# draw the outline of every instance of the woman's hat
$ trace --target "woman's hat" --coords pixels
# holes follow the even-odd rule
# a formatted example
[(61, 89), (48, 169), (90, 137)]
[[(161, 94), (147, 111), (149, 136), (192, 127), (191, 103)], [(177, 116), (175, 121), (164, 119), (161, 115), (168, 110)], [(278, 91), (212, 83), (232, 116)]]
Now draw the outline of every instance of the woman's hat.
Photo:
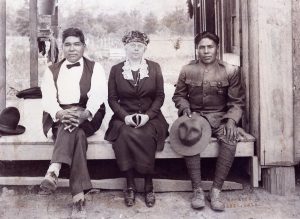
[(185, 156), (192, 156), (201, 153), (206, 147), (209, 143), (211, 138), (211, 129), (210, 125), (206, 119), (195, 113), (193, 113), (191, 118), (185, 115), (180, 117), (172, 124), (170, 132), (170, 143), (173, 150), (179, 154)]
[(0, 134), (3, 135), (16, 135), (21, 134), (25, 132), (25, 127), (21, 125), (18, 125), (20, 118), (20, 114), (18, 109), (14, 107), (8, 107), (4, 109), (3, 109), (0, 115)]
[(139, 31), (133, 30), (135, 31), (130, 31), (123, 36), (122, 41), (124, 44), (125, 46), (127, 43), (134, 42), (139, 42), (145, 44), (147, 46), (150, 41), (148, 37), (145, 33)]

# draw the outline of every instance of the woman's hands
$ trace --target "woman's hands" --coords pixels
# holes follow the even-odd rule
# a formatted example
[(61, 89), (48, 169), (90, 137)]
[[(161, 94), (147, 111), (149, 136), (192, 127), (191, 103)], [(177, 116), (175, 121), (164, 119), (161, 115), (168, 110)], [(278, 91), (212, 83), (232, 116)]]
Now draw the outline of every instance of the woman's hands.
[(133, 114), (131, 115), (127, 115), (124, 120), (125, 120), (125, 124), (129, 126), (131, 126), (135, 128), (139, 128), (145, 125), (149, 120), (149, 116), (146, 114)]

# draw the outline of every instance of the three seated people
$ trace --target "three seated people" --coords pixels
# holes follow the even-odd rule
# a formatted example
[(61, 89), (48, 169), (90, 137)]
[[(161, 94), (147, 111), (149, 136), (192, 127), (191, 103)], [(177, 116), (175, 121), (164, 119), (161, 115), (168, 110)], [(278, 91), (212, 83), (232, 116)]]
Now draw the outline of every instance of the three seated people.
[[(85, 213), (85, 195), (92, 187), (87, 165), (86, 152), (88, 148), (87, 139), (100, 128), (105, 112), (104, 102), (108, 99), (108, 103), (113, 112), (108, 129), (105, 134), (105, 139), (111, 142), (119, 169), (125, 174), (127, 186), (124, 192), (124, 201), (127, 206), (133, 206), (135, 202), (136, 189), (135, 178), (136, 173), (142, 174), (145, 180), (144, 192), (146, 205), (151, 208), (155, 203), (155, 198), (152, 177), (155, 166), (155, 152), (163, 150), (165, 140), (168, 135), (168, 125), (161, 111), (165, 97), (163, 76), (159, 64), (144, 58), (144, 54), (150, 41), (146, 34), (138, 31), (129, 31), (122, 39), (126, 55), (126, 60), (112, 66), (107, 84), (104, 70), (100, 64), (89, 60), (84, 56), (85, 44), (85, 39), (81, 30), (76, 28), (69, 28), (63, 31), (62, 40), (63, 60), (50, 66), (45, 72), (42, 83), (43, 123), (43, 129), (46, 136), (52, 135), (54, 140), (54, 146), (52, 158), (44, 179), (41, 183), (41, 188), (48, 192), (57, 189), (57, 180), (62, 164), (70, 166), (70, 186), (73, 199), (73, 208), (72, 215)], [(173, 98), (179, 117), (171, 127), (177, 130), (171, 133), (171, 142), (175, 151), (184, 156), (192, 184), (193, 191), (192, 207), (197, 209), (205, 207), (204, 194), (201, 185), (200, 158), (200, 152), (208, 145), (211, 135), (216, 137), (220, 143), (215, 176), (212, 188), (208, 196), (213, 210), (223, 211), (225, 207), (220, 198), (220, 192), (234, 159), (238, 136), (238, 125), (242, 115), (244, 103), (244, 93), (241, 82), (241, 76), (238, 67), (224, 63), (217, 59), (219, 39), (214, 33), (204, 32), (195, 37), (199, 59), (184, 66), (180, 73)]]

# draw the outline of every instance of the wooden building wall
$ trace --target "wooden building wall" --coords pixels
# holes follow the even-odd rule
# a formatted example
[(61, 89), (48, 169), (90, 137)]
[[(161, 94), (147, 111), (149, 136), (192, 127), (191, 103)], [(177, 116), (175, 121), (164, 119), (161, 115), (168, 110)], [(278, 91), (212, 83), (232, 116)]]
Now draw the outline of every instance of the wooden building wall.
[[(293, 67), (292, 56), (293, 52), (292, 43), (292, 0), (248, 0), (249, 22), (249, 58), (250, 90), (250, 130), (258, 140), (260, 160), (261, 165), (268, 166), (290, 166), (294, 164), (294, 150), (293, 133), (294, 135), (293, 124), (294, 120), (293, 113)], [(254, 83), (253, 87), (250, 83)]]
[(299, 164), (300, 158), (300, 22), (300, 0), (293, 0), (293, 7), (292, 5), (293, 11), (292, 10), (293, 18), (293, 22), (292, 26), (293, 30), (293, 72), (294, 92), (294, 135), (295, 157), (295, 162)]

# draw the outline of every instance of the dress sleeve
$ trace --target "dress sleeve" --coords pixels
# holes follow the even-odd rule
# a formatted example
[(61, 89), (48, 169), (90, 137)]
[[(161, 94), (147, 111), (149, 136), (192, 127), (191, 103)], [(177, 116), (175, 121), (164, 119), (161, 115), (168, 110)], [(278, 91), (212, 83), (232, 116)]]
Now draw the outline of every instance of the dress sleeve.
[(129, 113), (120, 106), (119, 101), (119, 97), (117, 89), (116, 79), (115, 74), (116, 76), (116, 69), (114, 65), (111, 69), (108, 82), (108, 103), (110, 107), (115, 114), (117, 116), (123, 121), (128, 114), (129, 116)]
[(156, 85), (156, 89), (155, 98), (151, 106), (146, 112), (146, 113), (149, 117), (149, 119), (151, 119), (155, 118), (160, 111), (160, 109), (162, 106), (164, 102), (165, 95), (164, 90), (164, 82), (160, 65), (156, 63), (156, 79), (155, 81)]

